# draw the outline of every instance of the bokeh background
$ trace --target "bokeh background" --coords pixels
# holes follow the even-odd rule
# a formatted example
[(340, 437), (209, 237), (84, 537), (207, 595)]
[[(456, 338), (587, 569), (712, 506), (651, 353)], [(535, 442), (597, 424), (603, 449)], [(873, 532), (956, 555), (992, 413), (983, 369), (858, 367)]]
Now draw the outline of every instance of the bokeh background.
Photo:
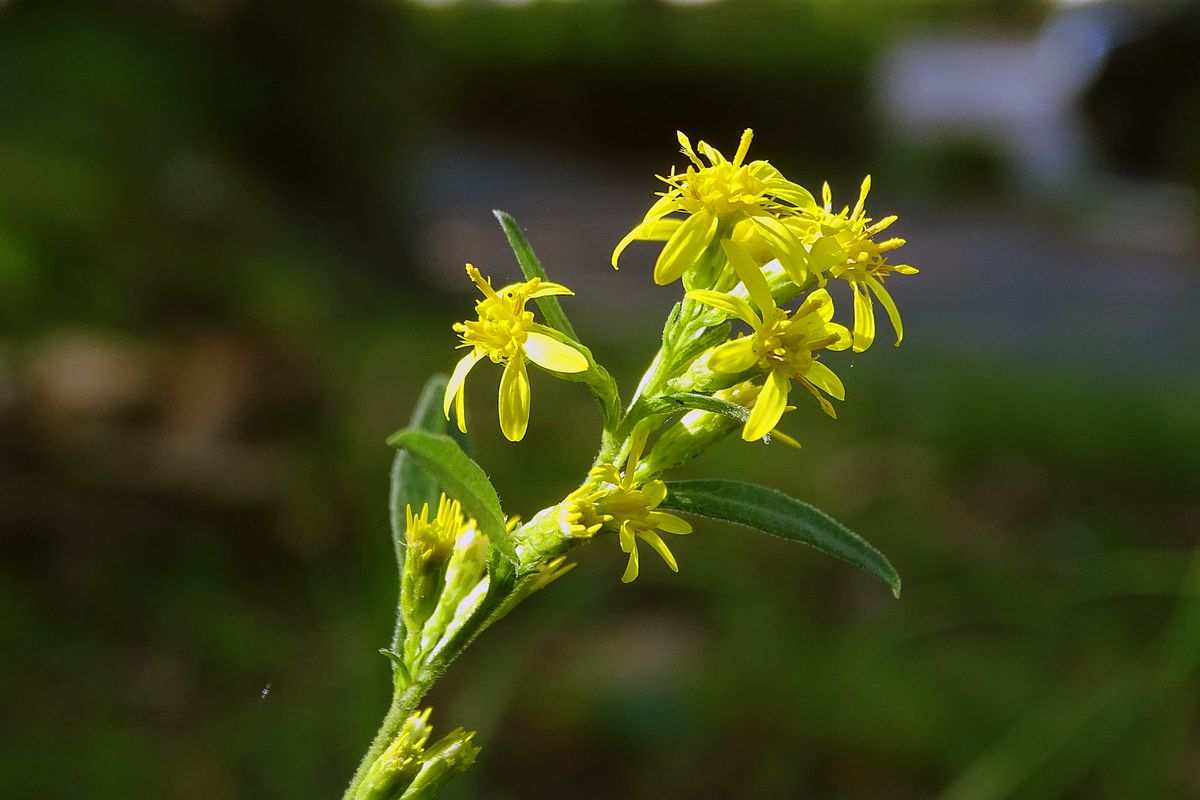
[[(844, 564), (763, 536), (707, 523), (679, 546), (680, 576), (652, 562), (633, 586), (618, 583), (623, 560), (611, 540), (578, 550), (579, 568), (475, 644), (434, 693), (434, 726), (476, 728), (484, 753), (448, 798), (1200, 798), (1200, 374), (1200, 3), (979, 0), (466, 1), (10, 0), (0, 3), (0, 781), (3, 798), (330, 798), (338, 795), (386, 707), (394, 574), (386, 520), (387, 434), (402, 425), (427, 374), (453, 366), (453, 323), (473, 302), (461, 265), (470, 259), (501, 280), (519, 274), (490, 210), (516, 214), (553, 276), (579, 291), (566, 305), (586, 340), (628, 388), (642, 369), (676, 291), (648, 280), (653, 248), (640, 245), (614, 274), (607, 253), (652, 201), (656, 174), (677, 163), (675, 129), (731, 149), (744, 126), (757, 130), (753, 152), (814, 189), (827, 178), (843, 202), (873, 173), (873, 214), (896, 213), (919, 276), (891, 281), (908, 326), (904, 345), (832, 357), (850, 392), (836, 424), (805, 406), (789, 417), (800, 453), (728, 442), (686, 470), (772, 484), (829, 510), (886, 551), (907, 581), (902, 600)], [(528, 514), (560, 497), (589, 462), (599, 423), (581, 387), (535, 376), (533, 424), (525, 442), (509, 446), (495, 428), (491, 380), (481, 372), (470, 396), (476, 450), (510, 509)]]

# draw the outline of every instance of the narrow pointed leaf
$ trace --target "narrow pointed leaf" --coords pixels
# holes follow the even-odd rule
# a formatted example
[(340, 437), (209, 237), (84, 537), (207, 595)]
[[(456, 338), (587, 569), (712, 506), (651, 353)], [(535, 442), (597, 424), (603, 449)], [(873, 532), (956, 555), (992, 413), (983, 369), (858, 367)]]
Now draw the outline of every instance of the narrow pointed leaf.
[[(438, 483), (430, 474), (420, 467), (407, 451), (399, 449), (394, 456), (390, 477), (389, 510), (391, 529), (398, 565), (402, 570), (405, 544), (406, 506), (410, 505), (419, 510), (422, 504), (427, 503), (436, 508), (439, 489)], [(446, 375), (438, 374), (431, 377), (422, 390), (409, 422), (409, 427), (440, 434), (446, 432), (447, 423), (441, 411), (441, 404), (447, 381)]]
[(388, 440), (389, 445), (406, 450), (413, 458), (417, 465), (434, 477), (447, 494), (460, 502), (465, 513), (476, 520), (481, 530), (503, 556), (516, 563), (516, 555), (511, 539), (506, 529), (504, 516), (495, 489), (480, 466), (465, 454), (461, 447), (448, 436), (408, 427), (391, 436)]
[[(492, 211), (499, 222), (527, 280), (538, 278), (544, 281), (548, 281), (547, 275), (526, 237), (513, 217), (500, 209)], [(534, 299), (548, 324), (573, 340), (578, 341), (578, 336), (562, 308), (557, 296), (551, 295)]]
[(787, 540), (805, 543), (823, 552), (847, 561), (888, 584), (894, 595), (899, 598), (901, 587), (900, 576), (885, 556), (861, 537), (813, 506), (769, 488), (735, 481), (711, 479), (667, 482), (668, 493), (660, 508), (669, 508), (750, 527)]

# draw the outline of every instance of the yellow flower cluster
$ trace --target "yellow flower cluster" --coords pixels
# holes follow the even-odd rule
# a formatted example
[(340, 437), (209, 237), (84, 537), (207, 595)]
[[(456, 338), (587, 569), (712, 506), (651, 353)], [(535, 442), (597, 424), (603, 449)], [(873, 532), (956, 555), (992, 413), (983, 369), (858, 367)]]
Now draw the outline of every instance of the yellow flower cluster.
[(526, 364), (528, 359), (549, 372), (572, 374), (588, 370), (588, 360), (579, 350), (561, 341), (554, 330), (533, 322), (533, 313), (524, 309), (529, 300), (548, 296), (574, 294), (566, 286), (534, 279), (495, 290), (473, 265), (466, 264), (468, 275), (485, 297), (476, 304), (478, 319), (455, 324), (454, 329), (461, 337), (460, 348), (472, 348), (455, 366), (445, 392), (443, 410), (448, 420), (453, 404), (460, 431), (466, 432), (463, 388), (468, 373), (483, 358), (506, 365), (500, 382), (498, 407), (501, 430), (510, 441), (519, 441), (525, 436), (530, 412), (530, 387)]
[[(632, 581), (639, 572), (638, 542), (647, 543), (674, 571), (678, 566), (660, 533), (690, 534), (689, 523), (659, 509), (669, 490), (656, 471), (678, 466), (741, 423), (741, 439), (755, 441), (771, 437), (798, 447), (797, 441), (777, 431), (795, 384), (812, 395), (826, 415), (837, 417), (831, 400), (845, 400), (844, 384), (822, 358), (824, 351), (867, 350), (875, 340), (874, 302), (882, 303), (900, 342), (903, 332), (900, 316), (884, 282), (894, 274), (916, 274), (916, 268), (888, 261), (905, 240), (882, 236), (897, 217), (870, 218), (865, 207), (872, 181), (864, 179), (856, 205), (835, 211), (828, 183), (824, 185), (820, 201), (765, 160), (748, 160), (753, 132), (745, 130), (731, 159), (703, 140), (693, 146), (687, 135), (677, 134), (687, 165), (660, 178), (666, 186), (641, 221), (618, 243), (611, 257), (614, 268), (630, 243), (640, 240), (663, 242), (653, 269), (654, 282), (663, 286), (683, 279), (685, 298), (668, 319), (661, 349), (628, 409), (622, 412), (614, 383), (560, 319), (553, 328), (535, 322), (528, 301), (573, 293), (564, 286), (537, 277), (496, 290), (471, 264), (466, 271), (483, 296), (475, 305), (477, 318), (453, 325), (466, 352), (445, 386), (443, 410), (448, 420), (453, 406), (460, 430), (465, 431), (464, 392), (467, 375), (483, 358), (504, 366), (497, 403), (501, 430), (512, 442), (524, 438), (531, 412), (527, 360), (561, 378), (588, 382), (605, 412), (605, 443), (585, 483), (515, 536), (540, 557), (556, 555), (561, 544), (613, 531), (629, 560), (622, 581)], [(836, 322), (829, 283), (845, 280), (854, 303), (852, 327)], [(681, 408), (692, 408), (675, 426), (695, 423), (697, 430), (663, 430), (644, 462), (648, 438)], [(743, 322), (749, 331), (728, 338), (728, 321)]]
[(676, 515), (655, 510), (667, 495), (665, 483), (657, 479), (640, 483), (635, 480), (635, 473), (646, 443), (645, 433), (635, 436), (623, 473), (613, 464), (603, 464), (591, 469), (588, 482), (573, 492), (559, 505), (558, 516), (561, 535), (569, 539), (588, 538), (605, 529), (617, 532), (621, 549), (629, 558), (621, 581), (629, 583), (639, 575), (638, 539), (644, 541), (662, 557), (672, 571), (679, 571), (676, 559), (657, 531), (683, 536), (692, 532), (691, 524)]
[[(856, 206), (834, 212), (828, 183), (823, 186), (821, 206), (806, 189), (786, 179), (765, 161), (743, 162), (753, 133), (747, 129), (732, 162), (703, 141), (697, 147), (709, 163), (700, 162), (685, 135), (678, 136), (691, 166), (664, 179), (669, 187), (614, 251), (613, 263), (633, 240), (667, 240), (653, 271), (656, 283), (668, 283), (686, 275), (715, 239), (732, 276), (724, 285), (741, 284), (728, 291), (694, 287), (685, 297), (746, 323), (752, 332), (715, 347), (701, 357), (701, 363), (717, 375), (762, 376), (763, 384), (741, 436), (749, 442), (768, 435), (786, 410), (792, 380), (811, 392), (827, 415), (837, 416), (825, 395), (843, 401), (846, 391), (837, 375), (818, 359), (819, 349), (864, 351), (875, 341), (874, 297), (883, 305), (901, 342), (903, 330), (900, 315), (883, 281), (892, 274), (916, 274), (914, 266), (888, 263), (888, 254), (904, 244), (903, 238), (875, 239), (897, 219), (891, 215), (876, 222), (866, 215), (865, 202), (872, 183), (869, 176), (863, 181)], [(833, 300), (824, 287), (830, 279), (846, 280), (853, 296), (854, 318), (852, 331), (833, 321)], [(763, 269), (776, 260), (794, 288), (780, 292), (769, 285)], [(814, 289), (794, 313), (779, 307), (774, 297)]]

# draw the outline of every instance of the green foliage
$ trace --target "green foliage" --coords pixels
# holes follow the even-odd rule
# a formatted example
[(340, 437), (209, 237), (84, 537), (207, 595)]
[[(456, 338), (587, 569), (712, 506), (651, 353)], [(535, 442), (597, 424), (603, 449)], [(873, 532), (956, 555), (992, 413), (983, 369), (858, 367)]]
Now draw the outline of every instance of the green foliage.
[(721, 520), (756, 529), (790, 541), (800, 542), (847, 561), (881, 580), (890, 587), (898, 599), (902, 582), (895, 569), (883, 554), (859, 536), (817, 508), (772, 489), (731, 480), (708, 479), (667, 482), (668, 494), (661, 506)]
[[(520, 227), (512, 216), (501, 210), (494, 210), (493, 214), (499, 222), (516, 257), (521, 269), (527, 280), (538, 279), (545, 281), (550, 280)], [(577, 343), (579, 338), (561, 306), (557, 296), (537, 297), (535, 301), (549, 325)]]
[(451, 437), (410, 428), (399, 431), (388, 438), (388, 445), (409, 451), (419, 467), (435, 478), (448, 495), (459, 501), (467, 514), (476, 519), (481, 531), (486, 535), (493, 546), (509, 561), (516, 563), (516, 554), (507, 530), (504, 516), (496, 491), (481, 467), (468, 457), (459, 445)]

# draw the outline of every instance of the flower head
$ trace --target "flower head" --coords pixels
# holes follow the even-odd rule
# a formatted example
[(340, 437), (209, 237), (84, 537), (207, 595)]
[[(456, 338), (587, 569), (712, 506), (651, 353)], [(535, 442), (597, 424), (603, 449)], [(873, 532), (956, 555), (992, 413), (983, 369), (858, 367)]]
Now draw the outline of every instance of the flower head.
[[(900, 345), (903, 335), (902, 323), (893, 299), (883, 285), (883, 280), (893, 273), (915, 274), (919, 271), (910, 265), (888, 263), (886, 254), (906, 244), (904, 239), (895, 237), (876, 242), (875, 237), (893, 224), (898, 217), (891, 215), (876, 222), (866, 216), (865, 201), (871, 187), (871, 179), (868, 175), (861, 184), (859, 197), (852, 211), (848, 206), (834, 213), (829, 183), (824, 184), (822, 194), (823, 206), (816, 209), (809, 227), (810, 264), (814, 272), (844, 279), (851, 285), (854, 301), (853, 350), (860, 353), (871, 346), (875, 337), (875, 324), (872, 294), (882, 303), (896, 333), (896, 345)], [(792, 221), (793, 226), (804, 226), (804, 221)]]
[[(691, 269), (716, 239), (727, 240), (733, 237), (736, 229), (746, 227), (756, 231), (770, 251), (797, 280), (802, 280), (806, 270), (807, 255), (797, 235), (781, 221), (815, 207), (815, 200), (806, 189), (788, 180), (765, 160), (744, 162), (753, 136), (752, 130), (746, 129), (732, 160), (728, 160), (715, 148), (702, 141), (695, 148), (681, 131), (678, 136), (683, 152), (692, 163), (682, 173), (672, 172), (662, 179), (668, 186), (641, 221), (614, 249), (612, 263), (615, 268), (621, 253), (633, 240), (666, 240), (655, 265), (654, 280), (661, 285), (670, 284)], [(670, 218), (675, 211), (687, 213), (687, 219)]]
[(571, 493), (559, 506), (560, 533), (566, 538), (584, 538), (593, 536), (603, 529), (617, 531), (621, 550), (630, 556), (621, 580), (626, 583), (633, 581), (639, 574), (638, 539), (643, 540), (662, 557), (672, 571), (678, 572), (678, 563), (657, 531), (680, 535), (692, 533), (691, 524), (676, 515), (655, 510), (667, 495), (666, 483), (657, 479), (639, 483), (634, 478), (648, 435), (644, 432), (634, 438), (623, 475), (614, 464), (599, 465), (591, 471), (588, 483)]
[(832, 322), (834, 304), (824, 289), (813, 291), (794, 313), (777, 307), (764, 277), (752, 260), (732, 242), (724, 244), (726, 253), (758, 309), (736, 296), (705, 290), (687, 292), (687, 297), (741, 319), (751, 327), (753, 333), (718, 345), (707, 354), (706, 365), (715, 373), (736, 374), (756, 369), (766, 373), (766, 378), (743, 429), (742, 438), (747, 441), (758, 440), (770, 433), (786, 410), (791, 380), (795, 379), (812, 393), (827, 414), (836, 416), (832, 406), (818, 389), (842, 401), (845, 394), (841, 380), (813, 354), (820, 349), (840, 350), (851, 346), (850, 334), (844, 326)]
[(444, 398), (444, 412), (448, 420), (452, 404), (455, 409), (459, 429), (465, 433), (464, 385), (468, 373), (483, 358), (506, 365), (500, 382), (498, 406), (501, 430), (510, 441), (522, 440), (527, 428), (530, 406), (530, 388), (526, 365), (526, 359), (551, 372), (576, 373), (589, 369), (588, 359), (576, 348), (561, 341), (555, 331), (533, 321), (533, 313), (524, 309), (529, 300), (551, 295), (573, 295), (565, 286), (536, 278), (495, 290), (473, 265), (466, 264), (467, 274), (485, 296), (476, 303), (478, 319), (456, 323), (453, 327), (462, 339), (459, 348), (472, 348), (457, 364), (448, 382)]

